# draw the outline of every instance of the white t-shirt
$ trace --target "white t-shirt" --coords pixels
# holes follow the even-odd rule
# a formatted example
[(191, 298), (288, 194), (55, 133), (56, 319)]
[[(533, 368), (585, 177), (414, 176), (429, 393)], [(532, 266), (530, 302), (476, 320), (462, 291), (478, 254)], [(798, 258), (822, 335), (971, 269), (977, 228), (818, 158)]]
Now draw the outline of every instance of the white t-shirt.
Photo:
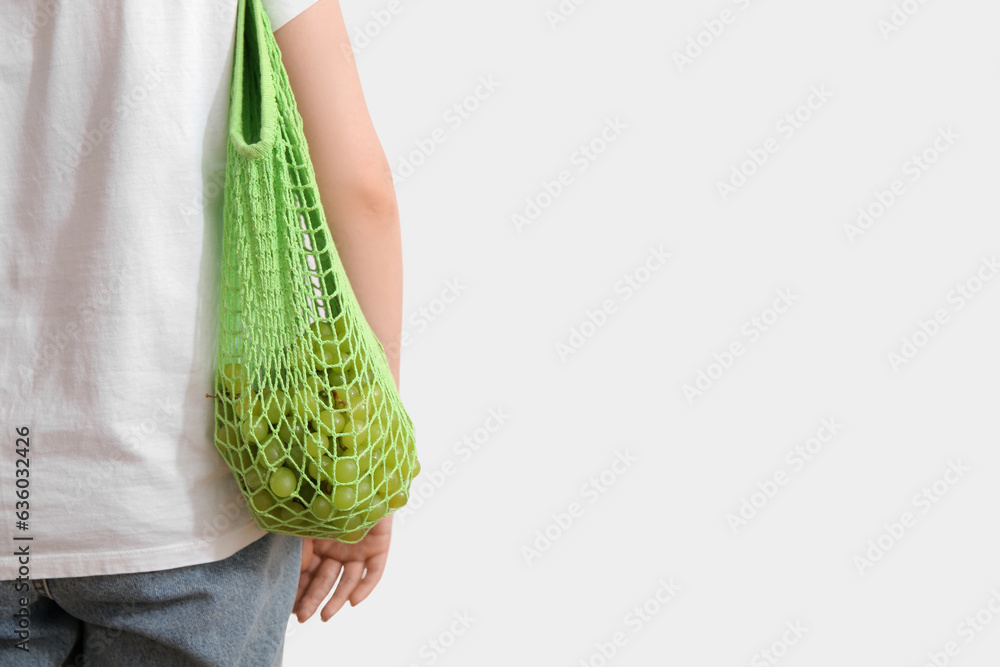
[[(0, 580), (17, 578), (21, 564), (14, 551), (27, 547), (30, 579), (127, 573), (174, 568), (224, 559), (266, 534), (250, 518), (233, 475), (213, 445), (213, 378), (217, 340), (219, 260), (228, 106), (234, 46), (237, 0), (19, 1), (0, 4), (0, 381)], [(262, 0), (275, 30), (317, 0)], [(27, 530), (18, 527), (18, 482), (27, 478)], [(27, 452), (19, 445), (17, 428), (29, 429)]]

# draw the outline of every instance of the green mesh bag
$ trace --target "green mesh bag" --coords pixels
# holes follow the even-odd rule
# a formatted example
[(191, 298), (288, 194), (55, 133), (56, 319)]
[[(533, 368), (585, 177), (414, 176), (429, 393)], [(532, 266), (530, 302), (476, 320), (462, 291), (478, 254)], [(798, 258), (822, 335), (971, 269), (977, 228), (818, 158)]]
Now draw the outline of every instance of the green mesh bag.
[(358, 542), (375, 523), (407, 502), (411, 481), (419, 471), (412, 421), (401, 404), (383, 347), (365, 319), (340, 261), (325, 219), (297, 108), (266, 13), (258, 0), (239, 0), (230, 108), (225, 190), (215, 400), (215, 446), (232, 470), (257, 525), (266, 531)]

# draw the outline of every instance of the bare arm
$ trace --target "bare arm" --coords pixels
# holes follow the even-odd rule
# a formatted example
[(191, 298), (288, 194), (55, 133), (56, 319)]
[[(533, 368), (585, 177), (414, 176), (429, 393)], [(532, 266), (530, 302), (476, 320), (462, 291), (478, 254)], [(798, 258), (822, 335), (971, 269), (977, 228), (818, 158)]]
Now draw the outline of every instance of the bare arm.
[[(302, 120), (325, 215), (340, 257), (367, 321), (385, 348), (393, 377), (399, 386), (399, 356), (402, 321), (402, 259), (399, 217), (390, 168), (369, 114), (338, 0), (320, 0), (274, 32)], [(366, 598), (380, 580), (388, 555), (392, 521), (391, 514), (380, 521), (359, 543), (349, 545), (330, 540), (303, 538), (301, 573), (294, 611), (302, 623), (314, 613), (339, 578), (338, 586), (320, 614), (325, 622), (349, 600), (353, 606)]]
[(399, 217), (390, 168), (368, 112), (351, 46), (338, 0), (320, 0), (274, 32), (301, 116), (326, 218), (339, 254), (367, 321), (385, 348), (393, 376), (399, 385), (399, 356), (402, 321), (402, 259)]

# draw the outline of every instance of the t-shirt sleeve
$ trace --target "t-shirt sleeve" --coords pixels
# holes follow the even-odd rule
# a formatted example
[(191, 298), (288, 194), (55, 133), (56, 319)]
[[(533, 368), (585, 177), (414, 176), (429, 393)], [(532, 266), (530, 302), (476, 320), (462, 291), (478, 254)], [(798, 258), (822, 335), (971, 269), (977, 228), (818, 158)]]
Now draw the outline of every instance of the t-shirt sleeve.
[(295, 17), (317, 2), (317, 0), (262, 0), (262, 5), (269, 18), (272, 28), (275, 31)]

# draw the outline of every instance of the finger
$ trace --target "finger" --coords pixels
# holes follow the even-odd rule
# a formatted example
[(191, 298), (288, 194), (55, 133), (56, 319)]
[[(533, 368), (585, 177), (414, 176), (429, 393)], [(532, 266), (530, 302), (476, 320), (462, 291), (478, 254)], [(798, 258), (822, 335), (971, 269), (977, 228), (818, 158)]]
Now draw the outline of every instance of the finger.
[(293, 613), (297, 613), (298, 605), (305, 590), (309, 583), (312, 579), (313, 573), (318, 565), (314, 560), (320, 560), (313, 558), (313, 550), (311, 538), (303, 538), (302, 549), (302, 558), (300, 566), (300, 572), (295, 601), (293, 605)]
[(387, 553), (371, 558), (366, 564), (366, 571), (363, 579), (354, 590), (349, 599), (351, 606), (355, 606), (361, 603), (371, 592), (380, 580), (384, 571), (387, 558)]
[(301, 604), (304, 594), (312, 580), (313, 576), (311, 572), (304, 572), (300, 574), (292, 613), (298, 617), (301, 608)]
[(345, 564), (340, 580), (332, 597), (324, 607), (321, 616), (324, 622), (337, 613), (346, 601), (351, 593), (360, 581), (364, 567), (364, 563), (360, 561), (352, 561)]
[(342, 568), (342, 563), (333, 559), (326, 559), (315, 572), (300, 604), (299, 619), (303, 621), (311, 617), (333, 587)]
[(306, 571), (312, 561), (313, 551), (313, 542), (312, 538), (302, 538), (301, 562), (300, 567), (300, 572)]

